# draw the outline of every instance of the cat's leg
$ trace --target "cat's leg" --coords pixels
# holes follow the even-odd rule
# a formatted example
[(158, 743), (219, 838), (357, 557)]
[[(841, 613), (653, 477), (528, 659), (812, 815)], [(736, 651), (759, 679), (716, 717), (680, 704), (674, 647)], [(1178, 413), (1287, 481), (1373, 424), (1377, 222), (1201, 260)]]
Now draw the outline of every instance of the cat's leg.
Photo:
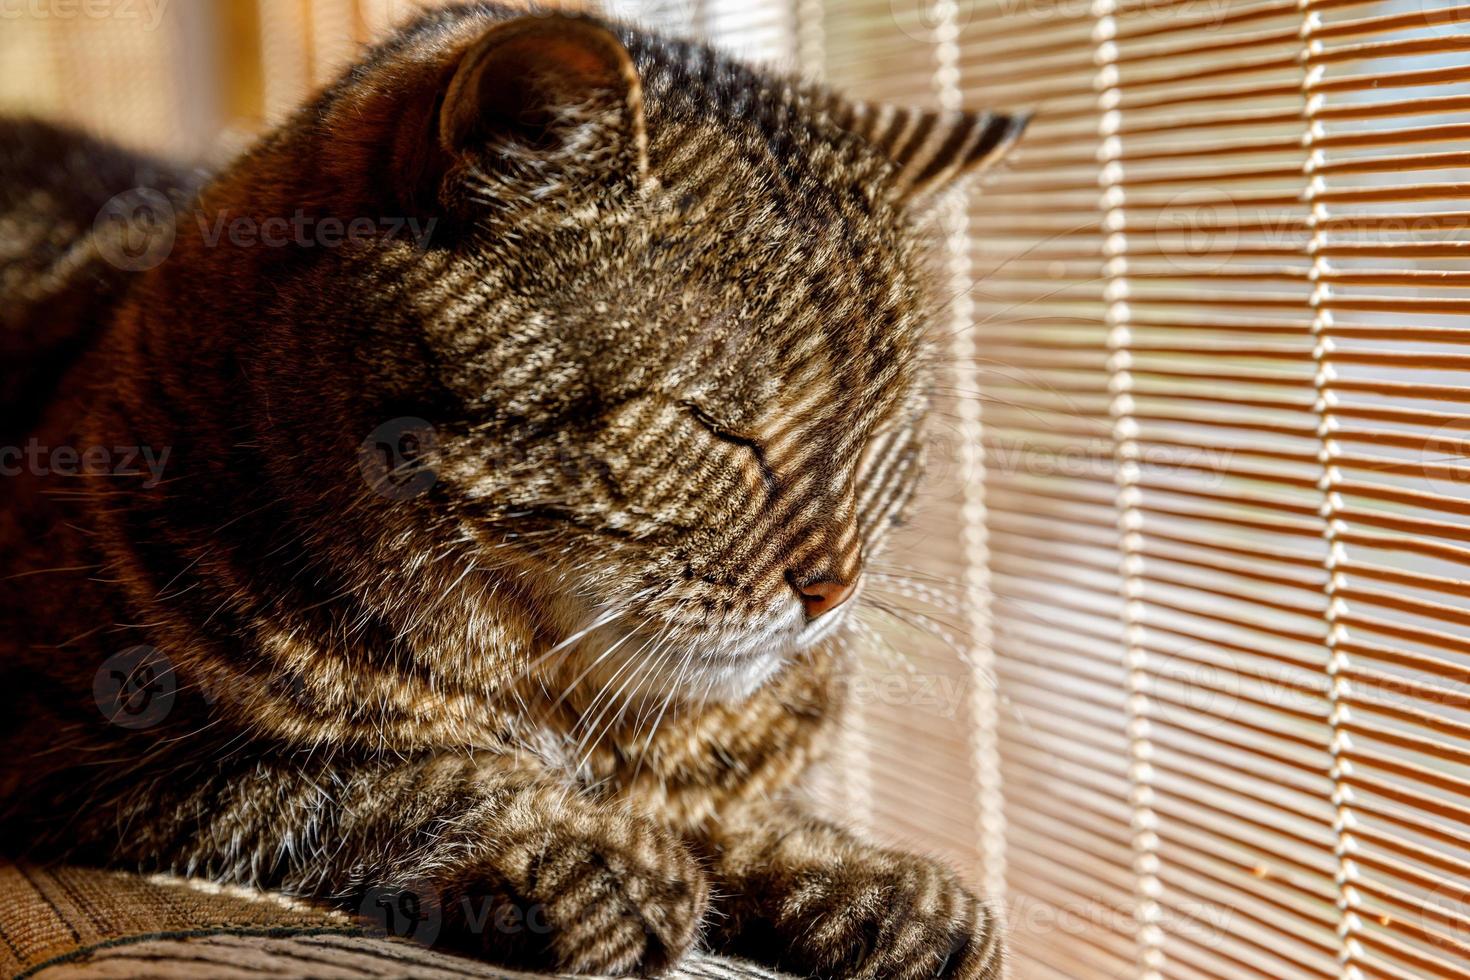
[[(442, 946), (466, 949), (506, 966), (605, 975), (656, 975), (676, 962), (697, 939), (707, 904), (707, 879), (687, 845), (639, 814), (593, 801), (540, 774), (481, 760), (444, 757), (302, 766), (286, 760), (253, 761), (233, 770), (210, 770), (189, 787), (165, 777), (128, 795), (89, 828), (105, 851), (135, 867), (169, 870), (325, 899), (379, 919), (385, 928)], [(403, 917), (422, 920), (405, 931)]]
[(938, 977), (953, 980), (999, 980), (1005, 971), (1002, 931), (995, 912), (968, 891), (949, 868), (928, 858), (867, 844), (837, 826), (790, 810), (780, 810), (727, 821), (707, 842), (711, 875), (721, 900), (707, 940), (718, 950), (749, 957), (804, 976), (866, 980), (903, 980)]

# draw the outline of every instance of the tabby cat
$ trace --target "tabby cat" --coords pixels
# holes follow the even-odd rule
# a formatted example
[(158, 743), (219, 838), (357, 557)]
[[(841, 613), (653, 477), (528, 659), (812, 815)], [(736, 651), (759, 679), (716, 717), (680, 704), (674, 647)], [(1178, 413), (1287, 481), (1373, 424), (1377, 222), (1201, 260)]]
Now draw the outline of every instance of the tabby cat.
[(725, 58), (705, 47), (582, 16), (516, 13), (487, 3), (438, 10), (409, 25), (221, 173), (205, 179), (39, 123), (0, 124), (0, 339), (6, 356), (0, 432), (0, 652), (7, 669), (0, 788), (10, 848), (30, 855), (200, 876), (338, 903), (399, 931), (516, 967), (657, 976), (697, 945), (817, 977), (998, 977), (1003, 967), (995, 915), (938, 862), (865, 843), (800, 808), (798, 780), (828, 745), (844, 699), (840, 635), (869, 561), (915, 485), (932, 363), (926, 336), (940, 304), (925, 276), (919, 222), (941, 188), (997, 158), (1020, 134), (1020, 117), (871, 107)]

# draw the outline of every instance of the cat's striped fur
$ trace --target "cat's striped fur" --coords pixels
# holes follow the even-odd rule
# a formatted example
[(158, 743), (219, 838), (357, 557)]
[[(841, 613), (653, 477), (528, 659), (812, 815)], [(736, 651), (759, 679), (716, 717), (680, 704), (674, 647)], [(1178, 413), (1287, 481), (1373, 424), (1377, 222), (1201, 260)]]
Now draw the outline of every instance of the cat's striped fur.
[[(442, 921), (438, 939), (508, 964), (605, 973), (658, 973), (697, 941), (819, 977), (998, 977), (1001, 941), (989, 911), (933, 861), (871, 846), (800, 812), (790, 793), (826, 743), (842, 703), (841, 610), (813, 614), (814, 589), (853, 587), (917, 478), (932, 308), (913, 220), (923, 195), (994, 157), (1020, 130), (1011, 118), (856, 108), (822, 89), (749, 69), (703, 48), (574, 17), (522, 17), (479, 3), (430, 14), (397, 36), (207, 186), (178, 221), (172, 253), (113, 302), (33, 431), (43, 446), (167, 448), (161, 482), (112, 471), (29, 473), (0, 479), (0, 648), (10, 673), (0, 774), (11, 838), (42, 854), (181, 871), (359, 905), (384, 888), (413, 888)], [(43, 166), (0, 177), (34, 192), (6, 202), (0, 222), (70, 221), (73, 254), (94, 263), (101, 246), (84, 232), (102, 195), (69, 203)], [(159, 652), (151, 695), (173, 699), (148, 725), (106, 724), (109, 707), (108, 656), (143, 643)], [(22, 382), (42, 374), (41, 307), (10, 324)], [(367, 219), (371, 236), (328, 244), (321, 228)], [(543, 930), (496, 928), (496, 909), (541, 915)], [(296, 221), (288, 246), (264, 247), (257, 233)], [(68, 136), (12, 126), (11, 146)], [(395, 232), (433, 227), (428, 241)]]

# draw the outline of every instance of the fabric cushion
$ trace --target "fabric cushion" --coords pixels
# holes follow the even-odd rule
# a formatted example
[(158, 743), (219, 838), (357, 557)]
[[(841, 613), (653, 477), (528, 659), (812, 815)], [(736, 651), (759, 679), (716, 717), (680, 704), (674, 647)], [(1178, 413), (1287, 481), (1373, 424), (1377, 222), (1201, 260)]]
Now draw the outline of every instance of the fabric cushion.
[[(361, 923), (350, 916), (280, 896), (165, 876), (145, 877), (82, 867), (53, 867), (0, 863), (0, 975), (54, 980), (65, 978), (340, 977), (500, 978), (507, 980), (526, 977), (397, 939), (367, 936)], [(777, 973), (696, 954), (674, 976), (683, 980), (779, 980)]]

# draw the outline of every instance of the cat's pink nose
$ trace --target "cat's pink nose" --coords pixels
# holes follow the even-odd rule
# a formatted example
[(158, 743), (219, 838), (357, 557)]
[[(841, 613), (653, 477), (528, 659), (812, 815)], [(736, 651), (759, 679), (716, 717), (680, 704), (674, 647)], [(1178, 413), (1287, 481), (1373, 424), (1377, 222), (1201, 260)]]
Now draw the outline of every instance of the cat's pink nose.
[(848, 582), (825, 580), (796, 586), (796, 590), (803, 604), (808, 621), (814, 620), (836, 609), (849, 599), (856, 590), (856, 580)]

